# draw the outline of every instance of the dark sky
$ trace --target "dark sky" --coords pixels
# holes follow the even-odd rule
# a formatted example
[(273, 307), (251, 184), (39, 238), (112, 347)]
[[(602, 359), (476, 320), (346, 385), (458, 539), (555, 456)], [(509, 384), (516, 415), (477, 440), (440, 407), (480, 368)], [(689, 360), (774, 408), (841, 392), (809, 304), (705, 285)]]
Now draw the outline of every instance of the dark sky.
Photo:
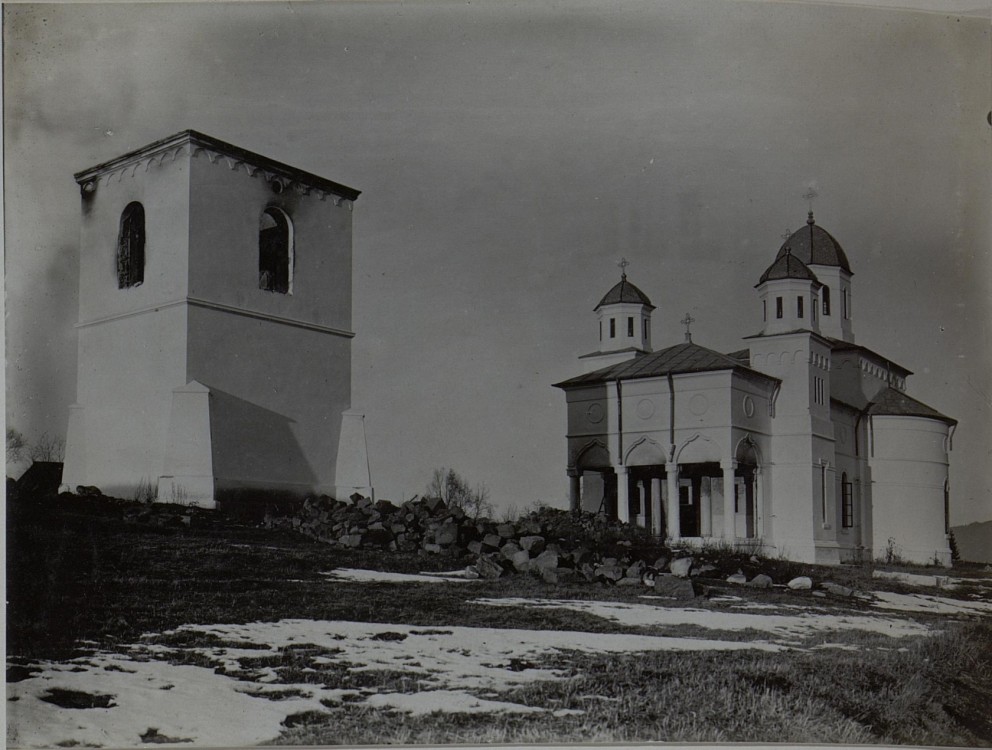
[(537, 2), (466, 2), (171, 5), (6, 5), (4, 10), (7, 416), (27, 436), (63, 431), (74, 395), (79, 193), (71, 173), (190, 127), (363, 190), (355, 208), (354, 401), (365, 412), (374, 481), (380, 495), (398, 500), (421, 491), (436, 466), (452, 466), (472, 482), (485, 483), (500, 506), (566, 501), (564, 396), (549, 385), (579, 372), (577, 356), (597, 348), (594, 306), (619, 276), (618, 259), (629, 259), (628, 275), (657, 305), (652, 324), (656, 349), (682, 340), (681, 316), (691, 311), (695, 342), (727, 352), (761, 326), (754, 283), (773, 259), (784, 231), (806, 221), (805, 190), (816, 187), (816, 220), (843, 244), (854, 271), (854, 325), (857, 341), (912, 369), (909, 393), (960, 421), (951, 456), (953, 523), (992, 518), (992, 304), (990, 250), (990, 42), (988, 18), (848, 7), (732, 0)]

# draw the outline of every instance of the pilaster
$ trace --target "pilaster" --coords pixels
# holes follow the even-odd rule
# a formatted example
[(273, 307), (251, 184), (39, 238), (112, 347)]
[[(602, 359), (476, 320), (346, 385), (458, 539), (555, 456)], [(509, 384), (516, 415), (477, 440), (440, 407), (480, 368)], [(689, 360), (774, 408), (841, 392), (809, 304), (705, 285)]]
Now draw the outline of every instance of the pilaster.
[(731, 459), (721, 461), (721, 468), (723, 472), (724, 491), (723, 536), (725, 540), (732, 541), (736, 538), (735, 521), (735, 497), (736, 493), (735, 482), (735, 473), (737, 462)]

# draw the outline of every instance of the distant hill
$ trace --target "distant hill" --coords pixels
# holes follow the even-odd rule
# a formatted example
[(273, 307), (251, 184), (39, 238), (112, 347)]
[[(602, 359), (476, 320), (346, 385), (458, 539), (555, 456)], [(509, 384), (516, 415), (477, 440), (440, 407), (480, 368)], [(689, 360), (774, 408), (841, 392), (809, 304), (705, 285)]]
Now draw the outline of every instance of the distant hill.
[(962, 561), (992, 563), (992, 521), (972, 523), (964, 526), (951, 527), (961, 557)]

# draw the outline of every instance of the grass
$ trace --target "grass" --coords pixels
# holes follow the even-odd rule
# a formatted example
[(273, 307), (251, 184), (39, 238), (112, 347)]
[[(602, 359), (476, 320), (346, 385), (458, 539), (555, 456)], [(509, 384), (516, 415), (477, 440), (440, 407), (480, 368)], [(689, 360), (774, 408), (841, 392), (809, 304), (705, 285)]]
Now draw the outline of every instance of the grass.
[(866, 652), (791, 652), (774, 656), (753, 653), (701, 654), (662, 652), (613, 656), (566, 653), (540, 665), (565, 671), (568, 680), (542, 683), (483, 697), (545, 708), (583, 711), (579, 715), (509, 714), (480, 718), (437, 713), (417, 717), (398, 712), (374, 712), (353, 705), (293, 718), (277, 741), (281, 744), (395, 744), (567, 742), (705, 742), (866, 743), (949, 745), (980, 745), (992, 738), (987, 701), (992, 682), (991, 629), (986, 624), (957, 627), (943, 636), (917, 640), (906, 651)]
[[(338, 650), (304, 643), (280, 648), (189, 630), (166, 632), (183, 625), (302, 619), (402, 623), (416, 627), (415, 633), (443, 632), (451, 626), (569, 630), (769, 641), (769, 633), (707, 630), (692, 626), (628, 628), (593, 615), (559, 609), (496, 607), (473, 603), (478, 598), (520, 597), (638, 602), (646, 590), (577, 583), (552, 587), (530, 576), (456, 584), (366, 584), (331, 581), (319, 574), (340, 566), (409, 571), (454, 569), (467, 561), (336, 549), (289, 533), (208, 519), (187, 527), (151, 527), (126, 523), (123, 507), (107, 503), (58, 501), (47, 505), (18, 503), (8, 508), (8, 680), (28, 679), (35, 660), (76, 658), (86, 651), (138, 642), (167, 649), (154, 657), (209, 668), (243, 681), (246, 693), (277, 702), (297, 698), (306, 683), (346, 691), (339, 702), (288, 717), (279, 744), (395, 744), (666, 741), (691, 742), (755, 741), (982, 745), (992, 742), (992, 626), (987, 618), (958, 624), (929, 614), (917, 619), (941, 623), (938, 637), (897, 639), (855, 631), (810, 635), (801, 648), (776, 654), (753, 652), (658, 652), (624, 655), (560, 652), (533, 665), (561, 671), (565, 678), (477, 696), (548, 709), (536, 714), (434, 714), (425, 716), (371, 709), (355, 701), (374, 692), (413, 692), (427, 688), (417, 670), (371, 669), (337, 660)], [(751, 562), (747, 555), (704, 550), (721, 569), (769, 572), (777, 581), (804, 574), (861, 589), (913, 590), (895, 581), (872, 581), (870, 565), (826, 569), (784, 561)], [(808, 613), (838, 611), (890, 616), (858, 600), (811, 599), (795, 592), (718, 587), (717, 591), (780, 607), (762, 612), (802, 613), (785, 605), (805, 604)], [(51, 694), (51, 701), (83, 707), (104, 696)], [(219, 649), (243, 650), (234, 666), (210, 654)], [(973, 587), (932, 592), (942, 596), (968, 596)], [(266, 671), (276, 679), (263, 688), (250, 682)], [(701, 598), (684, 606), (727, 609)], [(375, 637), (385, 643), (407, 637), (387, 631)], [(821, 644), (843, 644), (859, 650), (811, 649)], [(167, 742), (155, 729), (146, 742)], [(557, 709), (583, 713), (555, 715)]]

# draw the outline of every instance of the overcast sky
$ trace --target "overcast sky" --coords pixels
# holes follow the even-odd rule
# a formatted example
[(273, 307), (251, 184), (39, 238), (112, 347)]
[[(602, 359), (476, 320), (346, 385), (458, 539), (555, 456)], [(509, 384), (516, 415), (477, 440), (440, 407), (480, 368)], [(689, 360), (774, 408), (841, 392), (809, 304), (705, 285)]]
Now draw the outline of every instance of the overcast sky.
[(7, 418), (29, 437), (64, 430), (74, 393), (79, 193), (71, 173), (189, 127), (362, 190), (354, 215), (354, 404), (365, 412), (373, 479), (379, 495), (399, 500), (422, 491), (435, 466), (452, 466), (472, 482), (486, 483), (499, 505), (565, 504), (565, 402), (553, 383), (580, 372), (577, 357), (598, 347), (594, 305), (618, 278), (620, 257), (630, 260), (629, 276), (656, 304), (652, 330), (656, 349), (682, 341), (681, 316), (691, 311), (695, 342), (726, 352), (760, 329), (760, 307), (753, 285), (774, 258), (783, 232), (806, 221), (806, 188), (817, 188), (816, 218), (844, 246), (854, 272), (855, 340), (912, 369), (909, 393), (960, 421), (952, 455), (952, 522), (992, 519), (992, 264), (990, 260), (990, 44), (988, 19), (919, 12), (728, 0), (672, 2), (482, 2), (173, 5), (7, 5), (4, 9), (4, 98), (7, 330)]

